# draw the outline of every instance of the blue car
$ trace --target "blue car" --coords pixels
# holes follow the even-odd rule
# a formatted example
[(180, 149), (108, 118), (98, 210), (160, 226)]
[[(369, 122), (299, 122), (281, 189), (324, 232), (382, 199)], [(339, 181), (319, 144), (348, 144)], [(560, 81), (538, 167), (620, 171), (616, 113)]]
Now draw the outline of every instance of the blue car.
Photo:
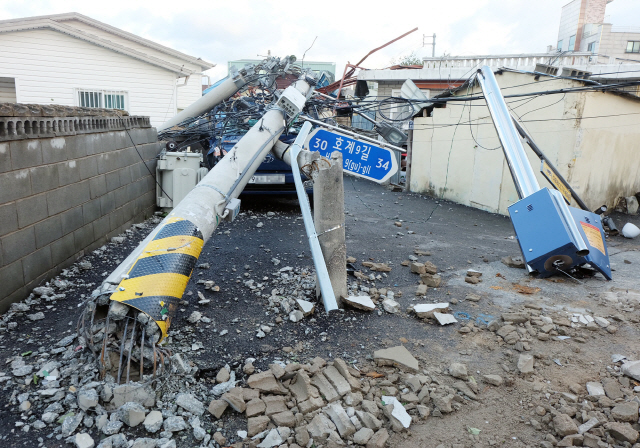
[[(270, 152), (264, 159), (256, 171), (243, 191), (242, 195), (251, 194), (296, 195), (295, 185), (291, 166), (276, 158)], [(244, 135), (226, 135), (221, 139), (211, 139), (210, 149), (207, 154), (207, 161), (210, 167), (214, 166), (220, 158), (224, 156)], [(309, 195), (313, 195), (313, 189), (311, 183), (306, 176), (302, 173), (302, 179), (305, 184), (305, 190)], [(296, 135), (281, 135), (280, 140), (286, 143), (292, 143), (295, 139)]]

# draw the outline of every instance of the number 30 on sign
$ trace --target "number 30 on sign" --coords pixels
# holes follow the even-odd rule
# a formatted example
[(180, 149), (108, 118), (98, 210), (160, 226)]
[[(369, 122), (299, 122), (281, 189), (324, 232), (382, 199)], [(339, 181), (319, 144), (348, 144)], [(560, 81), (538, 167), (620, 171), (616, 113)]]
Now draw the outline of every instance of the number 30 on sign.
[(343, 154), (343, 169), (352, 175), (372, 180), (378, 183), (382, 183), (391, 177), (398, 170), (396, 158), (391, 150), (376, 146), (364, 141), (351, 138), (337, 132), (333, 132), (323, 129), (317, 129), (310, 134), (305, 144), (305, 149), (318, 152), (324, 157), (330, 158), (332, 152), (339, 151)]

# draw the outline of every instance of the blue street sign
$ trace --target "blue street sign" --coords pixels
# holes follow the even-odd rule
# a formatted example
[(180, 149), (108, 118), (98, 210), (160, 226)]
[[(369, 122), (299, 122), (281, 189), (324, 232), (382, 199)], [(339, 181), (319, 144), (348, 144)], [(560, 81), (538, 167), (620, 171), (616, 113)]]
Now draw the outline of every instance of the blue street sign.
[(361, 140), (355, 139), (339, 133), (320, 128), (311, 133), (305, 144), (304, 148), (313, 151), (318, 151), (323, 157), (330, 158), (332, 152), (339, 151), (343, 154), (343, 169), (352, 175), (368, 179), (378, 183), (388, 180), (398, 169), (396, 157), (392, 150), (386, 149)]

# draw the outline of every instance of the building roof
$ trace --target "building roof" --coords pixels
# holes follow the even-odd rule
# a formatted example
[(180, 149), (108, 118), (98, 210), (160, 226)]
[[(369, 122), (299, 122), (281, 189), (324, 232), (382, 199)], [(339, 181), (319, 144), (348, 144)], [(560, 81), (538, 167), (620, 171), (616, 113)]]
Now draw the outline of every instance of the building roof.
[(146, 39), (75, 12), (68, 13), (21, 18), (0, 21), (0, 33), (42, 29), (54, 30), (91, 43), (168, 70), (183, 76), (187, 76), (196, 73), (196, 70), (189, 69), (184, 66), (158, 56), (147, 54), (139, 50), (107, 39), (93, 34), (73, 26), (72, 21), (78, 21), (123, 39), (154, 50), (158, 53), (166, 55), (171, 57), (199, 67), (204, 70), (214, 67), (215, 64), (193, 57)]

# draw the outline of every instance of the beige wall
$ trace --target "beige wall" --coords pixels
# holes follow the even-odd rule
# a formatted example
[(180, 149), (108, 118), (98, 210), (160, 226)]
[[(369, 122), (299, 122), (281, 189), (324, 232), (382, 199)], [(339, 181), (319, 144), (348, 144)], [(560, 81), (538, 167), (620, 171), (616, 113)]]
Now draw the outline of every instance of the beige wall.
[[(538, 145), (592, 210), (604, 203), (612, 207), (618, 197), (640, 192), (640, 102), (609, 93), (583, 93), (507, 99), (510, 108), (522, 118), (523, 123)], [(434, 109), (432, 117), (416, 118), (415, 123), (411, 180), (410, 191), (430, 194), (492, 212), (507, 214), (507, 207), (519, 200), (484, 100), (468, 103), (448, 102), (445, 108)], [(530, 75), (506, 72), (496, 76), (504, 94), (534, 92), (581, 86), (578, 82), (541, 77), (538, 82)], [(526, 150), (535, 172), (539, 173), (540, 161), (525, 144)], [(592, 119), (581, 119), (586, 117), (619, 114), (638, 114)], [(548, 182), (538, 173), (539, 184), (543, 187), (550, 187)], [(479, 93), (477, 86), (468, 93)], [(464, 89), (459, 95), (468, 94)]]
[(603, 24), (602, 33), (598, 51), (599, 56), (604, 54), (610, 58), (609, 63), (619, 63), (624, 61), (618, 60), (614, 60), (617, 58), (625, 60), (632, 60), (640, 62), (640, 53), (626, 53), (627, 41), (640, 41), (640, 33), (620, 32), (612, 32), (612, 24)]

